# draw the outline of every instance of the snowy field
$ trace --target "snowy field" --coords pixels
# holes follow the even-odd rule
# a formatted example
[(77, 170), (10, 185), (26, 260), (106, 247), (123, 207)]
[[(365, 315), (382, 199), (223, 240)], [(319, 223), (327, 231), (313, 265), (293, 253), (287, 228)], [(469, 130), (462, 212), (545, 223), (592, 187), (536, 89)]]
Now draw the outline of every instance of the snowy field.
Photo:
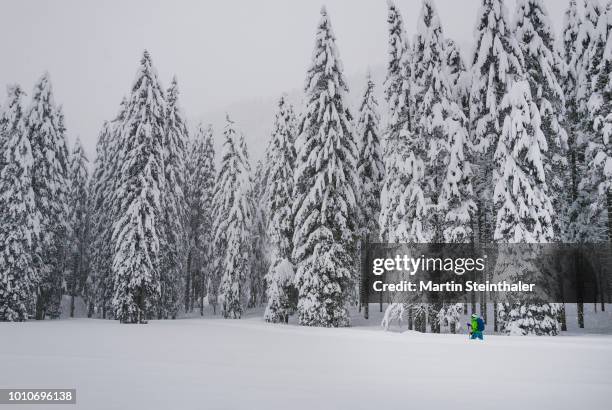
[[(122, 325), (114, 321), (79, 319), (24, 323), (0, 323), (0, 386), (27, 388), (77, 388), (77, 406), (54, 405), (52, 409), (148, 409), (353, 409), (568, 409), (609, 410), (612, 387), (612, 335), (576, 335), (551, 338), (488, 336), (484, 342), (469, 342), (466, 335), (436, 335), (407, 332), (384, 332), (372, 323), (369, 327), (356, 320), (357, 327), (346, 329), (325, 329), (270, 325), (263, 322), (258, 313), (239, 321), (195, 318), (171, 321), (152, 321), (147, 325)], [(21, 405), (17, 409), (38, 409), (42, 407)]]

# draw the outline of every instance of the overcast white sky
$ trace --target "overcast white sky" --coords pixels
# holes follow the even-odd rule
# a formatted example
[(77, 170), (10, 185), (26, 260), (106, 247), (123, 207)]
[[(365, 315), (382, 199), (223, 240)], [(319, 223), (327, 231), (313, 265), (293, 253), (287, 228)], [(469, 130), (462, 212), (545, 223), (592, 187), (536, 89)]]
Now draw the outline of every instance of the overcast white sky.
[[(44, 70), (50, 71), (57, 103), (64, 105), (70, 142), (79, 135), (92, 159), (98, 132), (103, 121), (114, 117), (122, 96), (128, 92), (143, 48), (150, 50), (164, 87), (168, 85), (173, 74), (177, 74), (181, 91), (181, 105), (189, 118), (206, 118), (206, 113), (222, 111), (236, 103), (272, 97), (302, 86), (310, 59), (321, 5), (326, 4), (337, 37), (341, 57), (348, 75), (361, 75), (370, 66), (375, 67), (385, 63), (387, 50), (386, 0), (108, 0), (0, 0), (0, 86), (3, 102), (5, 85), (18, 82), (28, 93)], [(464, 54), (470, 54), (476, 13), (481, 0), (436, 0), (446, 37), (455, 38), (465, 49)], [(410, 36), (414, 34), (421, 0), (395, 0), (401, 10)], [(545, 0), (556, 30), (561, 28), (563, 10), (567, 7), (568, 0)], [(514, 0), (507, 0), (510, 10), (514, 9)], [(272, 118), (260, 118), (268, 124)]]

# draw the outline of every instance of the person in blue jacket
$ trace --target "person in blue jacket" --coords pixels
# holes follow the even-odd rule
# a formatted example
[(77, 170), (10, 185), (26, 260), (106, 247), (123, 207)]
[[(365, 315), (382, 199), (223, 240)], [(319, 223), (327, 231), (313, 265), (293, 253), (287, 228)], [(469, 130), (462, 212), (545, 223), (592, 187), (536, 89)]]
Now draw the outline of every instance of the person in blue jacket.
[(471, 320), (468, 324), (468, 328), (470, 329), (470, 339), (474, 340), (475, 339), (483, 340), (483, 334), (485, 327), (484, 321), (481, 317), (476, 314), (471, 314)]

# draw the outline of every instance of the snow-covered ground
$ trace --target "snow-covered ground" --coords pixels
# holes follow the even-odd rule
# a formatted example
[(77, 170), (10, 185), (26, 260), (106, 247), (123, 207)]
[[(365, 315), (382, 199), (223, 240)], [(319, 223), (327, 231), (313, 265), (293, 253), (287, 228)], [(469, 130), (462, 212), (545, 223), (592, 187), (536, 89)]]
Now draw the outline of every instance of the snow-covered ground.
[[(77, 388), (77, 404), (64, 408), (94, 410), (124, 409), (128, 410), (211, 409), (495, 409), (566, 409), (609, 410), (612, 387), (612, 335), (576, 335), (551, 338), (488, 336), (484, 342), (469, 342), (466, 335), (438, 335), (380, 331), (378, 326), (356, 321), (357, 327), (345, 329), (324, 329), (265, 324), (258, 312), (240, 321), (195, 318), (170, 321), (152, 321), (147, 325), (122, 325), (114, 321), (85, 319), (19, 323), (0, 323), (0, 387), (33, 388)], [(19, 409), (31, 408), (20, 404)]]

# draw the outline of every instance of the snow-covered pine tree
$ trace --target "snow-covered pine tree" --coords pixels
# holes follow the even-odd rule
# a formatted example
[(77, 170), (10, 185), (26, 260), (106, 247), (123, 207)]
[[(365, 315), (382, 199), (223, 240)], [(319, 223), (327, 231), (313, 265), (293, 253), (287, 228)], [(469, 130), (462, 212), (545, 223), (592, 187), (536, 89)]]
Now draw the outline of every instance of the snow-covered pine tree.
[(69, 185), (68, 195), (70, 243), (68, 247), (68, 261), (66, 282), (67, 292), (71, 296), (70, 317), (74, 317), (75, 297), (83, 295), (89, 270), (88, 250), (89, 232), (88, 161), (78, 137), (70, 157), (69, 172)]
[(176, 76), (166, 94), (166, 105), (165, 130), (163, 144), (165, 181), (162, 194), (163, 224), (163, 234), (160, 238), (160, 272), (161, 298), (158, 314), (159, 318), (176, 318), (184, 292), (184, 281), (190, 277), (185, 277), (185, 270), (187, 250), (187, 234), (186, 230), (187, 216), (187, 205), (184, 192), (185, 188), (187, 147), (189, 137), (184, 117), (179, 104), (179, 91)]
[(294, 145), (296, 133), (296, 119), (292, 108), (283, 94), (279, 100), (275, 117), (274, 127), (266, 155), (267, 170), (264, 199), (267, 218), (267, 236), (269, 241), (270, 259), (270, 266), (266, 276), (268, 301), (264, 317), (267, 322), (286, 323), (291, 312), (295, 308), (295, 304), (294, 269), (291, 259), (293, 247), (293, 217), (292, 213), (294, 168), (296, 159), (296, 154)]
[(483, 0), (478, 13), (475, 35), (475, 46), (472, 58), (470, 101), (470, 136), (475, 149), (475, 176), (474, 180), (477, 202), (477, 229), (475, 240), (480, 243), (488, 243), (492, 242), (495, 223), (493, 204), (493, 189), (496, 183), (493, 178), (494, 156), (505, 115), (501, 108), (501, 102), (508, 93), (515, 76), (522, 73), (523, 61), (522, 53), (511, 30), (506, 6), (502, 0)]
[[(605, 241), (606, 222), (607, 216), (604, 211), (605, 204), (602, 197), (597, 195), (597, 187), (592, 182), (591, 171), (595, 169), (585, 158), (586, 150), (590, 141), (597, 141), (598, 137), (593, 127), (593, 107), (589, 108), (588, 100), (594, 95), (596, 102), (598, 93), (593, 90), (594, 79), (598, 74), (598, 62), (602, 60), (605, 43), (605, 33), (608, 29), (607, 17), (609, 10), (603, 13), (596, 0), (585, 0), (585, 16), (582, 20), (576, 11), (577, 7), (572, 1), (565, 17), (563, 51), (565, 61), (568, 62), (568, 72), (565, 77), (564, 86), (566, 97), (566, 120), (569, 133), (569, 152), (568, 159), (570, 164), (571, 186), (569, 192), (571, 203), (568, 230), (565, 240), (572, 243), (590, 243)], [(578, 303), (578, 321), (580, 327), (584, 327), (584, 319), (582, 303)], [(603, 24), (599, 25), (600, 20)]]
[[(494, 198), (497, 217), (494, 238), (498, 243), (515, 245), (498, 257), (495, 275), (504, 275), (500, 272), (510, 272), (514, 279), (526, 280), (530, 283), (546, 284), (546, 277), (534, 262), (538, 251), (533, 245), (518, 249), (516, 244), (543, 244), (551, 242), (554, 238), (553, 222), (554, 210), (549, 196), (544, 161), (547, 145), (546, 137), (541, 128), (541, 120), (536, 102), (532, 98), (529, 81), (520, 79), (514, 82), (509, 92), (502, 100), (500, 107), (506, 114), (495, 154), (495, 182)], [(502, 331), (517, 335), (557, 335), (559, 329), (557, 304), (544, 303), (535, 296), (525, 296), (513, 301), (498, 304), (499, 314), (502, 324)]]
[[(445, 225), (443, 215), (447, 213), (447, 206), (439, 188), (447, 177), (447, 169), (450, 164), (450, 144), (457, 144), (453, 166), (457, 168), (457, 160), (465, 161), (464, 156), (465, 147), (468, 143), (467, 138), (466, 120), (460, 107), (455, 103), (446, 74), (443, 32), (433, 0), (424, 0), (418, 23), (418, 31), (413, 45), (412, 88), (412, 103), (416, 110), (414, 129), (414, 142), (412, 151), (416, 157), (421, 157), (426, 164), (422, 181), (414, 181), (416, 191), (408, 190), (407, 201), (414, 197), (414, 193), (418, 192), (417, 197), (421, 197), (423, 202), (408, 203), (410, 208), (417, 207), (409, 213), (414, 216), (413, 222), (418, 218), (422, 220), (423, 233), (419, 242), (432, 242), (439, 243), (443, 241)], [(469, 175), (459, 177), (464, 185), (469, 185)], [(452, 173), (465, 171), (455, 168), (448, 171)], [(470, 209), (462, 218), (470, 218)], [(471, 174), (468, 166), (467, 171)]]
[(296, 268), (296, 283), (299, 295), (298, 309), (300, 325), (332, 327), (349, 326), (349, 317), (347, 307), (355, 282), (356, 238), (358, 227), (358, 214), (356, 202), (358, 187), (356, 168), (358, 153), (354, 138), (350, 114), (346, 100), (347, 86), (329, 17), (325, 8), (322, 8), (311, 65), (308, 71), (305, 88), (306, 102), (296, 141), (296, 159), (293, 215), (294, 219), (293, 258)]
[(572, 204), (572, 209), (570, 233), (576, 239), (583, 237), (588, 242), (594, 242), (599, 240), (599, 232), (603, 226), (602, 204), (597, 196), (593, 196), (593, 187), (589, 185), (589, 178), (583, 178), (588, 162), (585, 158), (587, 144), (597, 138), (594, 134), (591, 112), (589, 108), (589, 101), (593, 91), (593, 77), (597, 75), (599, 63), (601, 60), (605, 43), (605, 32), (607, 25), (606, 13), (600, 5), (598, 0), (584, 0), (584, 16), (577, 39), (578, 47), (575, 57), (577, 72), (576, 97), (578, 128), (574, 149), (578, 160), (577, 168), (579, 176), (577, 200)]
[(495, 238), (502, 243), (525, 243), (529, 244), (548, 243), (553, 239), (552, 220), (554, 213), (548, 193), (544, 168), (544, 156), (547, 149), (547, 142), (541, 127), (541, 120), (537, 106), (533, 101), (527, 80), (517, 80), (502, 102), (501, 108), (507, 111), (495, 155), (495, 162), (497, 174), (494, 199), (498, 209)]
[(380, 235), (379, 221), (380, 215), (380, 200), (382, 184), (384, 179), (384, 166), (381, 143), (380, 128), (380, 117), (378, 103), (375, 96), (375, 85), (369, 72), (366, 86), (360, 107), (357, 128), (358, 145), (359, 153), (357, 170), (360, 186), (360, 197), (359, 201), (360, 213), (360, 238), (376, 243)]
[(216, 273), (219, 278), (216, 292), (224, 317), (236, 319), (241, 317), (246, 296), (245, 291), (245, 280), (248, 278), (252, 246), (250, 234), (251, 225), (253, 220), (252, 185), (250, 174), (250, 168), (244, 138), (236, 131), (234, 123), (228, 116), (224, 134), (224, 142), (220, 169), (215, 188), (214, 206), (215, 212), (213, 241), (216, 258)]
[(381, 240), (385, 242), (405, 242), (409, 240), (410, 234), (410, 227), (407, 219), (405, 206), (399, 203), (405, 189), (412, 177), (412, 168), (408, 168), (409, 147), (412, 137), (411, 130), (410, 97), (410, 77), (411, 57), (409, 44), (407, 40), (401, 15), (393, 1), (388, 0), (388, 20), (389, 38), (387, 72), (385, 83), (385, 98), (389, 112), (388, 121), (385, 132), (384, 155), (385, 176), (383, 182), (381, 195), (380, 230)]
[(0, 321), (26, 321), (32, 312), (39, 278), (40, 260), (39, 238), (40, 230), (40, 214), (36, 206), (32, 184), (32, 169), (34, 162), (23, 119), (21, 100), (22, 92), (19, 86), (9, 86), (8, 91), (8, 101), (0, 119), (0, 139), (2, 143), (2, 167), (0, 171), (0, 241)]
[[(468, 132), (469, 120), (470, 71), (467, 71), (458, 47), (452, 40), (445, 40), (445, 64), (449, 88), (453, 101), (461, 110), (462, 114), (456, 109), (447, 119), (446, 127), (448, 135), (447, 140), (448, 157), (440, 195), (440, 203), (443, 204), (442, 212), (444, 216), (442, 233), (443, 241), (447, 243), (470, 243), (473, 239), (473, 223), (476, 211), (476, 206), (472, 181), (474, 177), (472, 162), (474, 155)], [(463, 313), (463, 304), (445, 304), (438, 314), (438, 325), (448, 325), (452, 334), (461, 327), (460, 318)]]
[(96, 150), (96, 159), (90, 187), (91, 241), (90, 257), (91, 265), (91, 278), (88, 282), (88, 292), (90, 299), (89, 314), (93, 315), (95, 309), (103, 318), (112, 317), (114, 310), (112, 303), (114, 295), (114, 275), (113, 270), (114, 248), (112, 237), (114, 223), (118, 219), (120, 202), (117, 198), (118, 188), (121, 182), (120, 168), (123, 163), (123, 152), (120, 148), (121, 136), (126, 113), (127, 99), (123, 98), (117, 116), (110, 122), (105, 122), (99, 135)]
[(462, 109), (467, 118), (469, 115), (469, 105), (470, 83), (470, 73), (467, 69), (458, 45), (453, 39), (446, 39), (444, 45), (444, 61), (446, 69), (446, 75), (450, 86), (453, 99)]
[(98, 307), (106, 306), (107, 297), (113, 293), (108, 291), (105, 285), (112, 274), (112, 243), (111, 239), (112, 233), (112, 223), (109, 219), (109, 213), (108, 199), (111, 195), (107, 174), (110, 158), (111, 126), (109, 122), (104, 122), (97, 141), (93, 172), (90, 180), (89, 193), (89, 207), (91, 240), (89, 244), (90, 271), (85, 290), (88, 307), (88, 316), (93, 316)]
[(599, 20), (594, 49), (592, 95), (589, 101), (589, 108), (592, 133), (585, 152), (585, 158), (587, 165), (583, 180), (580, 187), (591, 195), (592, 201), (601, 203), (607, 214), (607, 240), (612, 243), (612, 143), (611, 139), (612, 133), (612, 88), (610, 81), (612, 74), (612, 2)]
[(539, 109), (541, 120), (541, 128), (546, 138), (548, 149), (544, 154), (544, 168), (546, 176), (546, 180), (556, 216), (553, 220), (555, 236), (554, 240), (559, 241), (565, 234), (568, 218), (569, 203), (564, 193), (568, 186), (570, 178), (567, 159), (568, 139), (567, 134), (563, 126), (565, 102), (561, 81), (564, 68), (556, 43), (554, 32), (543, 0), (519, 0), (517, 4), (515, 25), (514, 30), (524, 56), (526, 78), (530, 84), (532, 96)]
[[(385, 132), (384, 159), (385, 176), (383, 181), (381, 194), (380, 231), (380, 237), (383, 242), (395, 242), (399, 243), (414, 241), (414, 236), (411, 232), (411, 223), (406, 205), (403, 201), (406, 188), (415, 176), (423, 171), (423, 163), (415, 163), (415, 159), (411, 152), (411, 145), (414, 139), (412, 132), (412, 110), (410, 105), (412, 56), (404, 28), (402, 17), (393, 1), (388, 0), (388, 18), (389, 38), (387, 72), (385, 83), (385, 97), (389, 111), (388, 122)], [(395, 317), (400, 318), (404, 315), (406, 306), (400, 302), (388, 305), (383, 322), (390, 323), (390, 318)], [(412, 328), (411, 318), (408, 326)]]
[[(582, 19), (578, 11), (577, 0), (570, 0), (564, 15), (560, 48), (559, 52), (563, 63), (560, 81), (565, 99), (563, 126), (567, 133), (567, 152), (566, 159), (568, 166), (566, 171), (567, 183), (562, 197), (566, 201), (567, 207), (565, 214), (566, 220), (561, 239), (564, 243), (574, 242), (577, 236), (574, 232), (578, 226), (576, 222), (578, 198), (578, 181), (580, 176), (578, 172), (578, 162), (576, 146), (580, 120), (576, 102), (577, 68), (577, 62), (575, 58), (579, 47), (578, 40)], [(563, 331), (567, 330), (565, 310), (563, 303), (560, 312), (560, 320)]]
[(191, 281), (193, 290), (191, 298), (191, 309), (197, 297), (200, 305), (200, 313), (203, 314), (205, 292), (208, 288), (208, 284), (213, 270), (212, 233), (213, 211), (213, 200), (215, 180), (215, 154), (213, 146), (213, 130), (211, 125), (205, 128), (200, 124), (193, 141), (190, 158), (188, 166), (189, 172), (187, 188), (185, 192), (189, 209), (188, 214), (189, 219), (188, 230), (189, 240), (188, 265), (187, 270), (191, 275)]
[[(446, 73), (443, 31), (433, 0), (424, 0), (418, 23), (418, 31), (413, 45), (412, 88), (412, 104), (416, 108), (413, 151), (415, 156), (421, 156), (425, 162), (425, 171), (421, 181), (412, 180), (416, 190), (408, 190), (409, 194), (406, 198), (413, 221), (419, 218), (422, 222), (423, 233), (419, 242), (430, 242), (439, 243), (449, 240), (456, 242), (470, 242), (472, 236), (471, 221), (475, 206), (471, 186), (471, 167), (466, 157), (469, 146), (466, 118), (461, 107), (455, 102)], [(442, 306), (434, 303), (431, 313), (431, 325), (434, 332), (439, 331), (439, 322), (436, 317)], [(409, 198), (414, 198), (415, 191), (423, 202), (410, 202)]]
[(113, 305), (115, 317), (123, 323), (142, 323), (157, 312), (160, 295), (160, 272), (159, 255), (160, 237), (163, 233), (163, 212), (160, 195), (164, 188), (163, 147), (165, 116), (164, 94), (149, 54), (145, 49), (125, 109), (125, 114), (118, 147), (122, 161), (115, 197), (118, 211), (116, 220), (113, 227), (113, 240), (115, 248), (113, 264), (114, 280), (114, 290)]
[[(267, 237), (267, 224), (268, 216), (266, 208), (265, 192), (268, 185), (267, 174), (267, 168), (261, 160), (257, 163), (253, 179), (253, 186), (251, 194), (254, 206), (253, 211), (253, 217), (251, 233), (252, 249), (248, 281), (248, 300), (247, 307), (254, 307), (265, 304), (266, 296), (266, 276), (269, 270), (270, 263), (269, 256), (269, 241)], [(267, 163), (268, 158), (264, 159)]]
[(62, 112), (55, 105), (49, 73), (45, 73), (35, 85), (31, 105), (25, 116), (26, 132), (30, 140), (34, 163), (32, 169), (32, 184), (37, 208), (41, 218), (41, 274), (37, 295), (36, 318), (42, 320), (48, 315), (52, 318), (59, 318), (65, 260), (65, 251), (67, 219), (66, 205), (67, 173), (68, 161)]

